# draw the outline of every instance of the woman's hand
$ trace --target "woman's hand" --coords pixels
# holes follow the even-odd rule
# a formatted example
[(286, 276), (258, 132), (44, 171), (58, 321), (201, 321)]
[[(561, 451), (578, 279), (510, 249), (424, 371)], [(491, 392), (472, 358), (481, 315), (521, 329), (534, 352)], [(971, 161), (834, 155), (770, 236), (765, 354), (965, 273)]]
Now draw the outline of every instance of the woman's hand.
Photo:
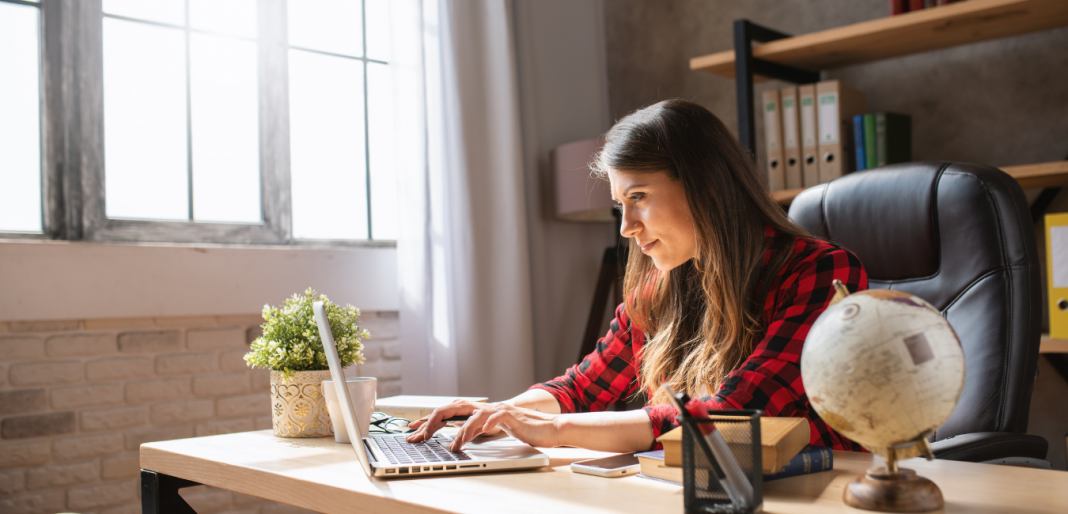
[(454, 452), (460, 451), (463, 445), (482, 434), (491, 435), (503, 430), (511, 436), (533, 446), (550, 447), (557, 445), (558, 431), (555, 421), (558, 415), (518, 407), (505, 403), (488, 404), (463, 401), (458, 401), (449, 405), (438, 408), (428, 417), (412, 423), (410, 427), (418, 430), (406, 438), (410, 442), (417, 442), (429, 439), (434, 433), (446, 424), (441, 420), (460, 415), (470, 415), (469, 419), (463, 423), (450, 448)]
[(484, 407), (486, 403), (478, 403), (456, 399), (453, 403), (437, 408), (428, 416), (412, 422), (408, 427), (416, 431), (407, 436), (407, 442), (419, 442), (430, 439), (435, 433), (447, 424), (442, 420), (457, 416), (471, 415), (480, 407)]

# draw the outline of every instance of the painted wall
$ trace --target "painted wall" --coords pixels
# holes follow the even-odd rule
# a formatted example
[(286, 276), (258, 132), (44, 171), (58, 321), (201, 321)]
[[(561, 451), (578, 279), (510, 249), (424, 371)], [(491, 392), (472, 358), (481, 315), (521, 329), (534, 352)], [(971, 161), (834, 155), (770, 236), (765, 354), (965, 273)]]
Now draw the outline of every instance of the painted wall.
[(551, 149), (565, 143), (597, 137), (609, 128), (607, 77), (605, 71), (603, 24), (603, 6), (601, 0), (520, 0), (514, 3), (522, 112), (533, 295), (536, 380), (543, 381), (558, 375), (576, 360), (593, 296), (602, 254), (605, 248), (614, 243), (614, 226), (609, 223), (578, 223), (558, 221), (554, 218), (551, 171), (548, 158)]
[(279, 304), (286, 298), (311, 286), (340, 304), (348, 303), (365, 310), (390, 311), (398, 310), (396, 255), (395, 248), (330, 248), (156, 244), (110, 244), (73, 242), (23, 241), (0, 243), (0, 321), (242, 314), (259, 312), (265, 303)]

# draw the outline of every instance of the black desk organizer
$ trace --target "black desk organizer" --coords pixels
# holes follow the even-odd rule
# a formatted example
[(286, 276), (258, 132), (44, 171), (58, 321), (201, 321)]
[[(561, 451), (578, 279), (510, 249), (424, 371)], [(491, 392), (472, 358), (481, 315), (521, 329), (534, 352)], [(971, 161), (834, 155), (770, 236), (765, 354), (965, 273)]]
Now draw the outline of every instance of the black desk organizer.
[[(760, 512), (762, 508), (762, 461), (760, 419), (763, 412), (759, 410), (735, 410), (710, 413), (713, 417), (708, 419), (693, 419), (680, 417), (679, 421), (683, 427), (684, 507), (686, 513), (747, 513)], [(724, 477), (723, 471), (708, 447), (700, 430), (701, 426), (712, 423), (728, 442), (728, 447), (753, 487), (753, 500), (746, 508), (733, 504), (718, 480)], [(727, 415), (734, 419), (724, 419)]]

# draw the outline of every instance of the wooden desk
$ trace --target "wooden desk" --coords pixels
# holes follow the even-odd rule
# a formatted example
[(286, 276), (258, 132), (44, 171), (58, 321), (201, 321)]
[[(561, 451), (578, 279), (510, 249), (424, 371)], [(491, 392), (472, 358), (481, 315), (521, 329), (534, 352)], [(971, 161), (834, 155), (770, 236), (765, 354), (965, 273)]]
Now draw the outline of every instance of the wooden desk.
[[(377, 480), (366, 478), (350, 446), (335, 444), (331, 438), (307, 439), (281, 439), (266, 430), (262, 431), (142, 444), (139, 463), (147, 470), (329, 514), (387, 512), (391, 514), (457, 512), (517, 512), (530, 514), (588, 512), (682, 513), (683, 505), (682, 487), (637, 477), (610, 479), (570, 473), (570, 462), (605, 454), (572, 448), (544, 449), (551, 459), (551, 468), (501, 473)], [(1063, 514), (1068, 511), (1068, 473), (948, 461), (907, 460), (902, 464), (935, 481), (945, 494), (946, 512), (980, 513), (1035, 512)], [(866, 512), (846, 507), (841, 500), (843, 486), (872, 465), (872, 455), (835, 451), (834, 471), (765, 483), (764, 511), (769, 513)]]

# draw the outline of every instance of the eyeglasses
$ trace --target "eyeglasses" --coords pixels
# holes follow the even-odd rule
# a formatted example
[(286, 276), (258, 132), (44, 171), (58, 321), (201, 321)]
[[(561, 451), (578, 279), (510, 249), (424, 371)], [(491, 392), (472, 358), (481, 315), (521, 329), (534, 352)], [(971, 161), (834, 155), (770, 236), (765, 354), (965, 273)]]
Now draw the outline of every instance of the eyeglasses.
[(375, 411), (372, 414), (369, 431), (371, 433), (381, 433), (388, 434), (407, 433), (409, 430), (408, 426), (412, 422), (405, 418), (393, 417), (389, 416), (384, 413)]

